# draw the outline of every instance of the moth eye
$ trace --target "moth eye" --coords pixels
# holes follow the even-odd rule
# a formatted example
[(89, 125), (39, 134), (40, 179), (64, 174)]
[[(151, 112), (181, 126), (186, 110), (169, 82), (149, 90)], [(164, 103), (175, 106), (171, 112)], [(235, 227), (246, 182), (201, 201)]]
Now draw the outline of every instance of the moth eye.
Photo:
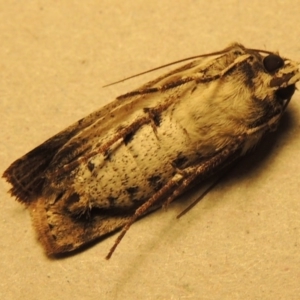
[(277, 96), (281, 98), (282, 99), (290, 99), (294, 93), (296, 89), (295, 85), (291, 85), (284, 88), (281, 88), (276, 91)]
[(279, 56), (274, 54), (270, 54), (264, 58), (263, 61), (264, 68), (265, 68), (267, 72), (271, 73), (274, 72), (280, 68), (283, 67), (284, 63), (283, 59)]

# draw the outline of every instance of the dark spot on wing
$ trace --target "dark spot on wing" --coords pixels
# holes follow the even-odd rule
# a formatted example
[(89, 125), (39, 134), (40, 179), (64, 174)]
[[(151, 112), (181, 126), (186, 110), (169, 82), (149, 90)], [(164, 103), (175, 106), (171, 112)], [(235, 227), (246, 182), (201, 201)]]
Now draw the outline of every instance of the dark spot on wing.
[(194, 86), (191, 91), (191, 95), (197, 88), (197, 86)]
[(111, 151), (112, 150), (108, 149), (104, 152), (104, 160), (110, 160), (111, 156)]
[(156, 109), (150, 108), (144, 108), (144, 112), (149, 114), (149, 116), (153, 121), (156, 126), (159, 127), (161, 122), (161, 112), (157, 111)]
[(93, 164), (90, 160), (87, 165), (88, 168), (91, 173), (93, 171), (95, 167), (94, 162)]
[(135, 132), (129, 132), (128, 134), (124, 136), (123, 140), (125, 145), (126, 145), (133, 139)]
[(153, 117), (154, 124), (158, 127), (160, 126), (161, 120), (161, 115), (158, 113), (156, 113)]
[(109, 202), (110, 206), (114, 206), (115, 204), (115, 200), (116, 202), (117, 198), (112, 196), (108, 196), (107, 199)]
[(177, 168), (179, 168), (183, 166), (188, 160), (189, 159), (181, 154), (179, 154), (176, 159), (173, 160), (172, 165)]
[(151, 187), (156, 191), (158, 191), (163, 185), (163, 183), (160, 175), (154, 175), (152, 176), (147, 179)]
[(131, 196), (132, 196), (138, 192), (139, 188), (138, 186), (131, 186), (133, 187), (126, 188), (127, 193)]
[(79, 194), (78, 193), (74, 193), (72, 194), (65, 200), (66, 204), (66, 207), (68, 207), (75, 203), (79, 202), (80, 198)]
[(55, 202), (59, 201), (63, 196), (65, 192), (63, 192), (59, 193), (56, 197)]

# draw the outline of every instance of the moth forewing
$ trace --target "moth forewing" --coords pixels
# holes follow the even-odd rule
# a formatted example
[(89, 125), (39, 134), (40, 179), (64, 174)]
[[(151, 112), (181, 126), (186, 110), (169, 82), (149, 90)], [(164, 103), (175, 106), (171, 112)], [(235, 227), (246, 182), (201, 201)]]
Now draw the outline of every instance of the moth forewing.
[(16, 161), (2, 174), (12, 185), (11, 194), (29, 208), (39, 237), (49, 255), (72, 251), (90, 242), (103, 237), (123, 227), (122, 231), (107, 257), (109, 258), (133, 222), (151, 210), (163, 205), (167, 205), (191, 186), (205, 178), (218, 172), (255, 146), (266, 132), (275, 129), (295, 89), (295, 85), (300, 76), (297, 63), (272, 52), (248, 49), (239, 44), (234, 44), (223, 50), (205, 55), (124, 95), (61, 132)]

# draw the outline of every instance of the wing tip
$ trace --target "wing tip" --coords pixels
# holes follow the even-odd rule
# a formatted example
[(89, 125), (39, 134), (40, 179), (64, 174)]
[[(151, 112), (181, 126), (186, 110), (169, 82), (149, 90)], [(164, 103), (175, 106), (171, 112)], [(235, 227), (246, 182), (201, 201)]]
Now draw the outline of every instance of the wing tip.
[(25, 205), (32, 201), (32, 191), (29, 190), (22, 186), (16, 177), (12, 174), (13, 172), (12, 166), (10, 166), (7, 170), (6, 169), (2, 175), (2, 176), (11, 186), (11, 187), (8, 191), (8, 192), (11, 196), (15, 197), (17, 201)]

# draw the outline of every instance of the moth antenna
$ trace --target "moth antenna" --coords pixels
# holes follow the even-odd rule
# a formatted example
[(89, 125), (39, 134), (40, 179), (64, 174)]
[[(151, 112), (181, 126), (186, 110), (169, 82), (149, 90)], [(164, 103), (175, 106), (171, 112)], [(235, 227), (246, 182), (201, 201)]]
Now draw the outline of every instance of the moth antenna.
[[(128, 80), (145, 74), (170, 66), (183, 62), (188, 61), (194, 59), (211, 56), (219, 55), (224, 53), (228, 51), (228, 50), (233, 47), (228, 47), (220, 51), (210, 53), (199, 55), (193, 56), (175, 61), (156, 67), (152, 69), (147, 70), (125, 78), (108, 84), (103, 86), (103, 88), (106, 87), (114, 85)], [(260, 51), (263, 52), (265, 51)]]
[[(150, 73), (157, 70), (183, 62), (188, 61), (194, 59), (211, 56), (219, 55), (224, 53), (228, 51), (228, 50), (233, 47), (231, 46), (219, 51), (210, 53), (199, 55), (193, 56), (175, 61), (162, 65), (158, 67), (153, 68), (146, 71), (141, 72), (130, 76), (114, 82), (104, 85), (103, 88), (111, 86), (128, 80), (145, 74)], [(248, 50), (260, 52), (262, 53), (269, 54), (273, 53), (273, 52), (265, 50), (251, 49)]]

